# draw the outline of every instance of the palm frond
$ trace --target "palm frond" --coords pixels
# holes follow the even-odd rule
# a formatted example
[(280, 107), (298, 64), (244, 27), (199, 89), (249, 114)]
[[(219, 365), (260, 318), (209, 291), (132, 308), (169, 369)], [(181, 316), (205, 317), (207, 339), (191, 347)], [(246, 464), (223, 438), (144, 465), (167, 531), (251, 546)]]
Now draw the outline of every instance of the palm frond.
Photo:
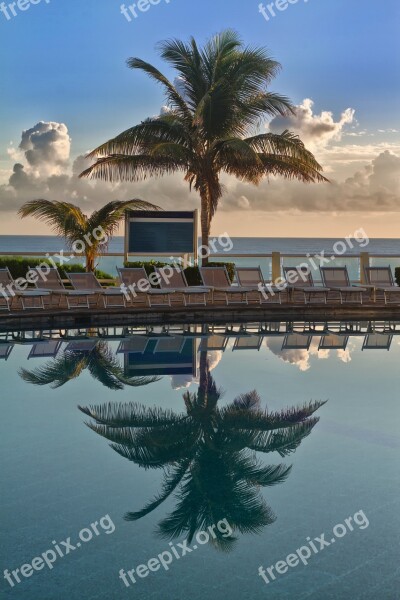
[(191, 115), (186, 103), (173, 85), (161, 72), (152, 65), (138, 58), (131, 58), (126, 62), (131, 69), (138, 69), (144, 72), (158, 83), (162, 85), (164, 89), (170, 106), (177, 109), (188, 121), (190, 121)]
[(145, 516), (153, 511), (165, 501), (175, 490), (182, 480), (189, 466), (191, 460), (190, 457), (177, 466), (172, 468), (165, 474), (162, 486), (162, 491), (149, 503), (139, 511), (126, 513), (125, 519), (129, 521), (135, 521)]
[(77, 378), (87, 366), (87, 358), (81, 354), (79, 354), (69, 351), (65, 351), (57, 358), (31, 371), (21, 368), (19, 372), (20, 377), (26, 382), (31, 384), (40, 386), (49, 385), (54, 389), (61, 387), (73, 379)]
[(111, 155), (106, 157), (98, 159), (92, 166), (85, 170), (79, 175), (82, 177), (94, 178), (106, 181), (115, 181), (120, 180), (134, 182), (147, 179), (150, 176), (162, 176), (168, 174), (172, 174), (180, 170), (185, 172), (188, 166), (186, 162), (173, 158), (163, 156), (141, 155)]
[(177, 423), (186, 418), (183, 413), (178, 415), (171, 410), (162, 409), (158, 407), (150, 408), (146, 406), (135, 402), (123, 403), (110, 402), (102, 405), (91, 405), (88, 407), (78, 406), (79, 410), (96, 421), (96, 423), (106, 425), (109, 427), (163, 427)]

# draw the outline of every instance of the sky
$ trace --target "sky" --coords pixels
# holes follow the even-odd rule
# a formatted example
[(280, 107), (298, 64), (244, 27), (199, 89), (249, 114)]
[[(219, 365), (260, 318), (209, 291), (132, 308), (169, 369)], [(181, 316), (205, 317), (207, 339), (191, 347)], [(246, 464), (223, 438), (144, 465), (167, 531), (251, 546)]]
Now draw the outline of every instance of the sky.
[[(166, 208), (192, 209), (199, 206), (198, 196), (190, 191), (180, 175), (131, 184), (109, 184), (79, 180), (77, 176), (88, 163), (84, 155), (94, 147), (149, 116), (158, 115), (165, 102), (160, 88), (143, 74), (126, 68), (126, 59), (133, 56), (152, 62), (174, 81), (174, 73), (165, 68), (156, 50), (157, 41), (173, 38), (188, 40), (192, 35), (201, 43), (225, 28), (238, 30), (245, 44), (265, 46), (283, 68), (269, 89), (289, 96), (296, 107), (295, 117), (274, 119), (263, 128), (278, 133), (288, 128), (298, 134), (322, 165), (330, 184), (309, 185), (272, 178), (255, 187), (223, 175), (225, 193), (211, 228), (214, 235), (226, 230), (231, 236), (262, 236), (329, 237), (349, 235), (363, 226), (369, 237), (399, 237), (400, 213), (400, 5), (398, 0), (385, 0), (384, 4), (369, 0), (277, 0), (263, 3), (263, 16), (257, 0), (155, 0), (128, 0), (124, 6), (134, 8), (123, 13), (121, 0), (67, 0), (20, 0), (13, 6), (6, 0), (0, 7), (1, 92), (0, 101), (0, 234), (49, 234), (47, 227), (30, 219), (20, 220), (16, 211), (25, 201), (40, 197), (73, 202), (88, 213), (110, 200), (138, 197)], [(148, 9), (141, 13), (136, 4)]]

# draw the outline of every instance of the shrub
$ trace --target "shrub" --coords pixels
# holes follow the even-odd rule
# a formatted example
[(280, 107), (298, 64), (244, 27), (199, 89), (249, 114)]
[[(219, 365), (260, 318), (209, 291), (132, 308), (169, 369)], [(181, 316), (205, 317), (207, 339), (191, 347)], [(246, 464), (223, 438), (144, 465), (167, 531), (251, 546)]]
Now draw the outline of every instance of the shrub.
[[(0, 268), (4, 268), (8, 267), (13, 278), (16, 279), (20, 277), (25, 278), (29, 270), (38, 266), (41, 264), (45, 263), (52, 266), (50, 260), (43, 258), (37, 258), (18, 256), (2, 256), (0, 259)], [(65, 264), (58, 268), (61, 278), (66, 279), (66, 273), (71, 272), (85, 272), (85, 268), (79, 263), (75, 264)], [(96, 270), (95, 273), (96, 277), (103, 279), (114, 279), (114, 277), (100, 270)]]
[(124, 262), (124, 268), (140, 268), (144, 267), (145, 271), (148, 276), (154, 273), (154, 268), (156, 267), (161, 268), (168, 265), (168, 263), (157, 261), (152, 260), (150, 261), (136, 261), (132, 262), (128, 261)]
[[(140, 268), (143, 266), (148, 276), (154, 273), (154, 268), (156, 267), (161, 268), (165, 266), (169, 266), (169, 263), (167, 263), (151, 260), (153, 261), (140, 261), (132, 262), (128, 261), (123, 264), (127, 268)], [(189, 266), (184, 271), (187, 282), (189, 286), (197, 286), (202, 284), (202, 283), (198, 266)], [(208, 266), (226, 266), (231, 283), (234, 279), (235, 267), (235, 263), (210, 262)]]
[(397, 267), (395, 270), (395, 278), (398, 285), (400, 286), (400, 267)]
[(209, 262), (208, 265), (210, 267), (226, 267), (227, 272), (230, 280), (232, 284), (235, 277), (235, 263), (229, 262)]

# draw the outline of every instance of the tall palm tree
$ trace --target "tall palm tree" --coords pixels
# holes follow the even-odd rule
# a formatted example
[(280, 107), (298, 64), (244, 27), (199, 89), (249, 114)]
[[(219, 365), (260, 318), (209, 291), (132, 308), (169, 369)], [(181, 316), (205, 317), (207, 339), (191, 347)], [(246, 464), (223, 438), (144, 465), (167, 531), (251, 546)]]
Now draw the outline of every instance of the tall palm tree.
[[(159, 534), (172, 540), (186, 531), (190, 541), (197, 530), (202, 530), (224, 518), (228, 520), (232, 529), (242, 532), (257, 532), (275, 520), (275, 516), (259, 493), (259, 488), (282, 483), (287, 477), (291, 468), (281, 464), (263, 466), (255, 452), (266, 453), (277, 452), (283, 457), (295, 451), (302, 441), (311, 431), (319, 419), (312, 415), (325, 403), (316, 402), (274, 413), (268, 413), (261, 410), (259, 397), (256, 391), (241, 395), (225, 407), (217, 407), (222, 392), (217, 388), (208, 366), (200, 371), (200, 384), (197, 394), (184, 393), (185, 412), (177, 414), (170, 410), (146, 407), (136, 403), (125, 404), (113, 403), (99, 406), (79, 407), (82, 412), (94, 419), (96, 423), (87, 423), (91, 429), (112, 442), (111, 447), (119, 454), (143, 468), (164, 468), (162, 491), (140, 511), (127, 513), (126, 520), (138, 520), (157, 508), (174, 492), (177, 499), (176, 507), (158, 526)], [(222, 535), (213, 541), (218, 547), (231, 546)]]
[(127, 386), (137, 387), (158, 381), (159, 377), (126, 377), (123, 370), (106, 342), (100, 341), (88, 352), (81, 352), (73, 350), (65, 350), (60, 356), (33, 370), (20, 369), (19, 374), (25, 382), (38, 386), (50, 385), (53, 389), (61, 387), (70, 381), (79, 377), (87, 369), (92, 377), (111, 390), (120, 390)]
[(223, 193), (220, 176), (225, 173), (256, 185), (266, 176), (277, 175), (306, 182), (328, 181), (321, 174), (322, 168), (297, 136), (286, 130), (282, 134), (260, 133), (260, 126), (266, 119), (294, 112), (293, 104), (284, 96), (268, 91), (268, 86), (279, 70), (280, 64), (271, 58), (264, 48), (245, 47), (236, 32), (227, 30), (213, 38), (201, 49), (193, 38), (187, 44), (179, 40), (166, 41), (160, 44), (161, 57), (178, 75), (175, 85), (154, 66), (138, 58), (131, 58), (126, 62), (130, 68), (141, 70), (162, 86), (168, 104), (163, 113), (128, 129), (95, 149), (88, 156), (97, 161), (79, 176), (110, 180), (138, 181), (147, 177), (183, 172), (185, 181), (199, 193), (201, 201), (202, 245), (208, 247), (211, 222)]
[(30, 216), (35, 217), (49, 225), (56, 234), (64, 238), (70, 248), (76, 253), (83, 253), (86, 260), (86, 270), (90, 272), (95, 270), (95, 260), (106, 248), (109, 240), (117, 230), (122, 219), (127, 209), (146, 210), (161, 210), (157, 206), (141, 200), (135, 199), (127, 201), (112, 201), (92, 213), (90, 217), (83, 213), (79, 207), (70, 203), (38, 199), (26, 203), (19, 209), (18, 213), (22, 218)]

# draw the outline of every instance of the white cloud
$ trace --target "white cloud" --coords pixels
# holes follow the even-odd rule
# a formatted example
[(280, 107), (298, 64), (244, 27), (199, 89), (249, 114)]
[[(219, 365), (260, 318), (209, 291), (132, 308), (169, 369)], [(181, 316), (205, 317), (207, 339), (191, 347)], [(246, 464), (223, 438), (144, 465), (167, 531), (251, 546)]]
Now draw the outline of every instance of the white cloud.
[(62, 174), (68, 167), (70, 155), (71, 140), (68, 134), (68, 130), (66, 125), (62, 123), (50, 122), (45, 122), (41, 121), (31, 128), (27, 130), (23, 131), (19, 149), (23, 152), (28, 164), (29, 170), (39, 177), (43, 177)]
[(308, 148), (312, 151), (316, 151), (326, 147), (332, 141), (340, 141), (345, 126), (354, 122), (355, 109), (349, 108), (345, 109), (337, 122), (334, 119), (333, 113), (329, 111), (322, 111), (319, 115), (313, 113), (314, 101), (306, 97), (301, 104), (297, 106), (295, 114), (287, 117), (276, 116), (269, 124), (269, 130), (275, 133), (280, 133), (284, 130), (287, 129), (298, 134)]
[(245, 197), (248, 202), (246, 209), (271, 212), (278, 211), (323, 212), (329, 213), (338, 212), (353, 212), (400, 211), (400, 157), (386, 150), (373, 159), (367, 166), (357, 171), (343, 182), (339, 182), (332, 179), (330, 184), (305, 185), (295, 181), (286, 181), (276, 178), (271, 178), (270, 182), (264, 181), (257, 187), (229, 178), (224, 179), (226, 193), (222, 205), (222, 210), (237, 210), (241, 208), (241, 198)]
[[(296, 366), (301, 372), (305, 372), (311, 369), (311, 357), (314, 357), (318, 360), (328, 360), (331, 356), (331, 351), (327, 349), (319, 349), (319, 336), (314, 336), (311, 341), (311, 343), (308, 351), (303, 349), (282, 349), (282, 338), (267, 338), (266, 344), (270, 351), (277, 356), (284, 362)], [(336, 356), (342, 363), (349, 363), (351, 360), (351, 351), (348, 347), (346, 350), (337, 350)]]
[[(227, 176), (221, 177), (226, 190), (219, 210), (238, 214), (253, 211), (275, 214), (324, 213), (336, 214), (389, 212), (400, 213), (400, 146), (382, 144), (365, 146), (357, 145), (341, 146), (331, 145), (321, 152), (330, 165), (346, 163), (349, 175), (342, 183), (332, 176), (332, 184), (306, 185), (273, 177), (256, 187)], [(107, 183), (95, 180), (78, 179), (78, 174), (90, 164), (83, 156), (78, 156), (70, 169), (70, 139), (66, 125), (52, 122), (41, 122), (23, 132), (19, 151), (10, 145), (9, 154), (15, 162), (12, 171), (8, 171), (7, 183), (0, 185), (0, 211), (16, 211), (26, 201), (41, 197), (51, 200), (64, 200), (79, 204), (84, 211), (89, 212), (113, 199), (127, 200), (133, 198), (140, 198), (159, 205), (166, 209), (181, 207), (187, 209), (196, 208), (199, 204), (198, 194), (191, 192), (180, 174), (151, 179), (137, 183)], [(340, 126), (336, 122), (333, 133), (331, 126), (329, 136), (323, 126), (321, 131), (315, 120), (330, 123), (330, 118), (312, 115), (310, 129), (316, 138), (326, 140), (340, 131)], [(303, 113), (302, 122), (308, 122)]]

